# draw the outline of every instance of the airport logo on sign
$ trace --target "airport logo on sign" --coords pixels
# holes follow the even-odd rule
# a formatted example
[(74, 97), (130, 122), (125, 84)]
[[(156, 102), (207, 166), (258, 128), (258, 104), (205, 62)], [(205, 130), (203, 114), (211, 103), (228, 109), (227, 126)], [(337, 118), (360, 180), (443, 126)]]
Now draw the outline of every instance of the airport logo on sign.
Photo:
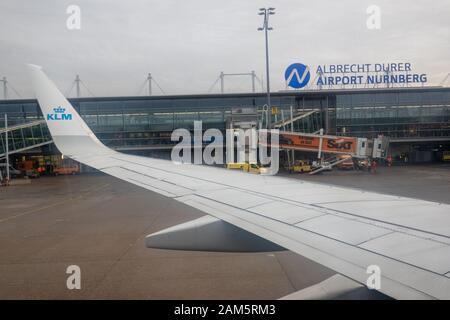
[(287, 68), (285, 72), (285, 79), (288, 86), (295, 89), (299, 89), (304, 87), (309, 83), (310, 79), (310, 72), (309, 67), (303, 64), (299, 63), (294, 63), (287, 67)]
[(67, 114), (65, 113), (66, 109), (60, 106), (53, 108), (54, 113), (52, 114), (47, 114), (47, 120), (72, 120), (72, 114)]

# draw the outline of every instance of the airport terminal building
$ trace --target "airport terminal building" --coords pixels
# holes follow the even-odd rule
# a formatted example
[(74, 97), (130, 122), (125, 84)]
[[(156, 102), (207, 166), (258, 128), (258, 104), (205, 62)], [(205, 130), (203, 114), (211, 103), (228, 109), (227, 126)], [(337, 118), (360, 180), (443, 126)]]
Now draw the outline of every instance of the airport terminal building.
[[(272, 123), (279, 123), (288, 118), (297, 119), (287, 126), (281, 126), (280, 129), (311, 133), (323, 128), (325, 133), (336, 135), (372, 138), (382, 134), (390, 138), (390, 152), (394, 159), (400, 160), (406, 156), (409, 162), (424, 162), (441, 161), (443, 151), (450, 151), (450, 87), (423, 87), (406, 87), (359, 89), (329, 89), (305, 91), (293, 90), (272, 93)], [(193, 129), (193, 121), (200, 119), (203, 123), (203, 129), (214, 128), (225, 130), (231, 123), (245, 120), (258, 123), (264, 119), (266, 99), (265, 93), (240, 93), (238, 94), (217, 94), (162, 96), (104, 97), (79, 98), (69, 99), (100, 140), (108, 146), (122, 151), (147, 154), (156, 150), (169, 150), (174, 144), (170, 138), (172, 131), (178, 128)], [(58, 152), (52, 143), (36, 100), (32, 99), (0, 101), (0, 158), (5, 152), (6, 146), (4, 124), (4, 114), (8, 115), (9, 138), (8, 144), (11, 156), (18, 157), (30, 156), (43, 157)]]

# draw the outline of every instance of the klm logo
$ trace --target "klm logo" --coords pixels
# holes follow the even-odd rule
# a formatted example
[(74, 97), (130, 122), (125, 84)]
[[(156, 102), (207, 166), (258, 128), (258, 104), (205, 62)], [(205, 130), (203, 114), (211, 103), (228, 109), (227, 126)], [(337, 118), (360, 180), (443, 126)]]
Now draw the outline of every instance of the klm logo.
[(292, 64), (286, 69), (285, 74), (285, 79), (288, 86), (295, 89), (299, 89), (305, 87), (308, 83), (310, 79), (310, 72), (309, 67), (303, 64), (299, 63), (295, 63), (293, 64)]
[(55, 108), (53, 108), (54, 113), (50, 114), (47, 114), (47, 120), (72, 120), (72, 114), (66, 114), (65, 111), (66, 111), (64, 107), (59, 106)]

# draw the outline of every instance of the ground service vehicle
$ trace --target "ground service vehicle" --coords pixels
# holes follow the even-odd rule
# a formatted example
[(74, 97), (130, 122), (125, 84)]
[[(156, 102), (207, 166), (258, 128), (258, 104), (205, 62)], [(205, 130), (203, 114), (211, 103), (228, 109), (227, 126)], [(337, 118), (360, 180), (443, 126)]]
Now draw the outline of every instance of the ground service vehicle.
[(256, 174), (269, 174), (271, 171), (270, 167), (268, 167), (262, 166), (256, 163), (245, 163), (245, 164), (242, 169), (243, 169), (243, 171)]
[(260, 166), (258, 164), (254, 163), (245, 163), (242, 169), (247, 172), (259, 174), (260, 172)]
[(338, 169), (346, 170), (350, 170), (354, 169), (354, 163), (351, 155), (342, 155), (338, 157), (338, 160), (343, 160), (343, 162), (340, 162), (337, 166)]
[(312, 171), (311, 165), (307, 164), (309, 163), (303, 160), (299, 160), (295, 162), (293, 166), (289, 167), (289, 170), (292, 172), (303, 173)]
[(226, 169), (243, 169), (246, 164), (247, 163), (239, 162), (237, 163), (227, 163), (226, 167), (228, 168)]
[(80, 173), (79, 166), (75, 164), (74, 165), (58, 167), (53, 170), (54, 175), (74, 175)]

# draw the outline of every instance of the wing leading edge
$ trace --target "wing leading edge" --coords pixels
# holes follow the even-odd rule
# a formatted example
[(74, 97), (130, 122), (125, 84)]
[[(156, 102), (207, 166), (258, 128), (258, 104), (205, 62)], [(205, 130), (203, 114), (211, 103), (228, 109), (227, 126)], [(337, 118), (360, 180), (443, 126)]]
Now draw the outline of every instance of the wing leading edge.
[[(313, 183), (295, 181), (283, 177), (253, 175), (211, 167), (191, 165), (178, 165), (168, 161), (122, 154), (105, 147), (95, 136), (76, 111), (39, 67), (30, 65), (31, 76), (35, 93), (55, 143), (62, 153), (80, 162), (123, 180), (179, 201), (284, 248), (293, 251), (330, 268), (345, 276), (365, 285), (368, 278), (367, 267), (374, 264), (381, 269), (381, 287), (379, 291), (398, 299), (450, 299), (450, 206), (426, 201), (367, 192)], [(53, 115), (65, 113), (65, 120), (55, 120), (63, 118)]]

